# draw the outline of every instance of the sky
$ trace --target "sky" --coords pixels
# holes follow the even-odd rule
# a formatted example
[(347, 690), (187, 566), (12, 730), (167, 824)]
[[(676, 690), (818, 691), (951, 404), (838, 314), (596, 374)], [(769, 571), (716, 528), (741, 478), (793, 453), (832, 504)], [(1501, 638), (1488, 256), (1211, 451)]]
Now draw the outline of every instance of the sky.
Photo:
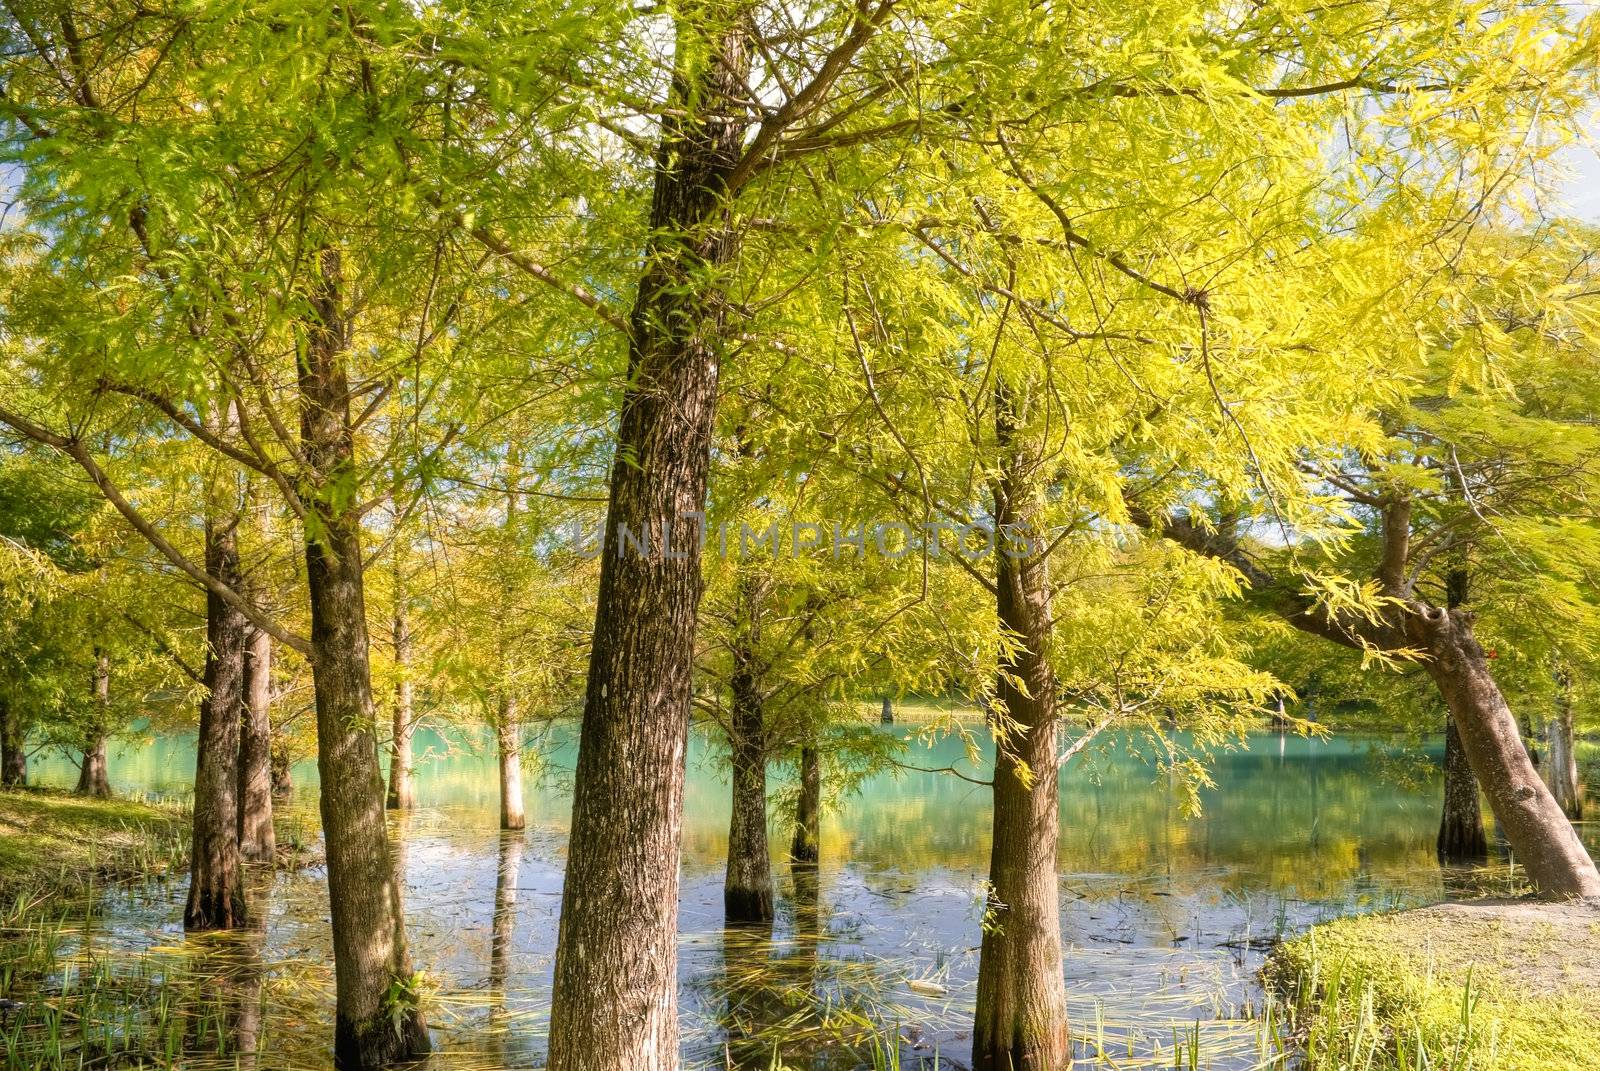
[(1600, 138), (1591, 136), (1586, 144), (1573, 145), (1567, 152), (1573, 171), (1563, 190), (1563, 196), (1572, 215), (1591, 222), (1600, 222)]

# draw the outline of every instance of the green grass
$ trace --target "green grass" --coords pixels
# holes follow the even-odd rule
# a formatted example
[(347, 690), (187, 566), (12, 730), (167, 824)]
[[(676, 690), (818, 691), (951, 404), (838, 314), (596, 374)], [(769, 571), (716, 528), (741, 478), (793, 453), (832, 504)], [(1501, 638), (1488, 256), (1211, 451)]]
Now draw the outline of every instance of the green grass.
[(1267, 979), (1281, 999), (1289, 1037), (1305, 1052), (1307, 1071), (1591, 1071), (1600, 1052), (1600, 983), (1590, 954), (1600, 933), (1600, 916), (1554, 907), (1542, 922), (1539, 908), (1521, 904), (1387, 914), (1345, 919), (1320, 925), (1279, 947), (1267, 969)]
[(104, 800), (85, 798), (46, 789), (0, 790), (0, 894), (9, 898), (23, 892), (47, 890), (53, 893), (74, 893), (98, 883), (158, 876), (182, 867), (187, 849), (188, 819), (179, 808), (120, 799)]

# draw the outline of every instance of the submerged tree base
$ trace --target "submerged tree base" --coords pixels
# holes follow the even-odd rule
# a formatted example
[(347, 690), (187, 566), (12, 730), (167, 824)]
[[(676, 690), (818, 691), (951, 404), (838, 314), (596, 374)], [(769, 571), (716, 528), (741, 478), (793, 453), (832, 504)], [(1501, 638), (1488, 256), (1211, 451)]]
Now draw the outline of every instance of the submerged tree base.
[(366, 1023), (356, 1024), (341, 1016), (336, 1020), (335, 1031), (334, 1062), (338, 1071), (377, 1071), (426, 1056), (431, 1050), (431, 1043), (419, 1013), (414, 1008), (391, 1016), (386, 1014)]
[(1306, 1071), (1359, 1066), (1378, 1070), (1420, 1067), (1491, 1067), (1499, 1071), (1589, 1071), (1600, 1048), (1600, 967), (1590, 952), (1600, 909), (1587, 903), (1550, 904), (1519, 900), (1487, 900), (1327, 922), (1280, 946), (1264, 971), (1270, 987), (1287, 1002), (1293, 1033), (1305, 1050)]
[(775, 915), (773, 890), (770, 885), (764, 888), (755, 888), (724, 886), (725, 923), (734, 926), (772, 926)]

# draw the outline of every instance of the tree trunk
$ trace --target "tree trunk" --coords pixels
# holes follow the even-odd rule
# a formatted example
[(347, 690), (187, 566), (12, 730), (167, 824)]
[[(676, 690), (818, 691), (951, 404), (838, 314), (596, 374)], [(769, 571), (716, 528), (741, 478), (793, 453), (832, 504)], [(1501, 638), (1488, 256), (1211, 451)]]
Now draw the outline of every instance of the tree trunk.
[[(1444, 759), (1444, 805), (1435, 851), (1441, 863), (1475, 863), (1487, 859), (1488, 846), (1484, 831), (1479, 789), (1453, 716), (1446, 714), (1446, 745)], [(1461, 609), (1470, 595), (1470, 572), (1461, 566), (1447, 570), (1445, 577), (1448, 610)]]
[[(1057, 869), (1059, 814), (1057, 756), (1056, 683), (1049, 660), (1051, 615), (1047, 561), (1039, 548), (1031, 548), (1023, 558), (1015, 548), (996, 556), (997, 613), (1001, 626), (1017, 643), (1001, 666), (991, 727), (996, 743), (992, 845), (987, 906), (980, 955), (973, 1042), (973, 1066), (984, 1071), (1065, 1071), (1071, 1064), (1062, 950)], [(1013, 445), (1013, 402), (1003, 385), (996, 390), (997, 445), (1005, 468), (995, 490), (997, 531), (1018, 530), (1031, 535), (1034, 496), (1027, 486), (1026, 462)]]
[(359, 521), (349, 492), (355, 453), (346, 364), (347, 341), (339, 253), (326, 247), (319, 253), (320, 280), (312, 296), (313, 313), (299, 367), (302, 450), (320, 482), (307, 504), (314, 515), (306, 544), (306, 573), (311, 614), (311, 658), (317, 723), (320, 805), (326, 854), (336, 980), (335, 1062), (342, 1069), (376, 1069), (427, 1053), (430, 1041), (410, 988), (412, 972), (405, 936), (402, 899), (385, 825), (385, 793), (374, 730)]
[(1431, 656), (1425, 666), (1444, 697), (1460, 731), (1461, 740), (1474, 773), (1489, 801), (1497, 822), (1540, 896), (1547, 899), (1600, 896), (1600, 875), (1557, 802), (1537, 773), (1522, 743), (1517, 723), (1489, 671), (1486, 655), (1473, 636), (1469, 612), (1427, 606), (1410, 617), (1412, 630)]
[(816, 747), (808, 744), (800, 748), (797, 762), (799, 783), (794, 827), (790, 850), (790, 858), (793, 863), (814, 865), (818, 863), (820, 854), (821, 789), (822, 785), (820, 755)]
[(110, 798), (111, 794), (108, 777), (108, 741), (104, 733), (92, 732), (86, 741), (80, 765), (80, 774), (75, 790), (77, 794), (99, 798)]
[(763, 684), (764, 668), (760, 648), (767, 583), (756, 569), (742, 566), (738, 584), (739, 608), (731, 647), (732, 669), (730, 680), (731, 715), (728, 729), (731, 775), (731, 815), (724, 888), (725, 922), (729, 925), (771, 925), (774, 917), (773, 892), (767, 832), (766, 786), (767, 754)]
[(1543, 769), (1542, 756), (1538, 746), (1538, 735), (1533, 726), (1532, 721), (1525, 712), (1517, 722), (1524, 747), (1535, 770)]
[[(207, 648), (204, 673), (207, 696), (201, 701), (197, 748), (189, 894), (183, 922), (187, 930), (231, 929), (246, 922), (239, 839), (240, 735), (246, 712), (244, 677), (247, 620), (241, 612), (212, 591), (207, 593)], [(209, 516), (205, 523), (205, 558), (207, 572), (229, 587), (238, 588), (240, 572), (235, 514), (223, 521)]]
[(292, 763), (287, 736), (280, 730), (275, 729), (272, 734), (271, 755), (271, 775), (272, 795), (275, 800), (285, 800), (293, 795)]
[[(691, 7), (679, 13), (675, 71), (655, 166), (649, 240), (630, 322), (628, 374), (610, 483), (608, 521), (584, 710), (554, 982), (548, 1066), (551, 1071), (652, 1071), (679, 1066), (675, 960), (681, 815), (696, 626), (702, 583), (694, 515), (705, 508), (725, 304), (717, 277), (737, 248), (722, 191), (738, 159), (748, 121), (749, 30), (744, 15)], [(621, 527), (652, 542), (649, 554), (621, 538)]]
[(0, 783), (7, 787), (21, 787), (27, 784), (27, 761), (26, 738), (21, 719), (11, 708), (8, 700), (0, 696)]
[(732, 806), (724, 889), (725, 919), (729, 925), (771, 925), (774, 917), (773, 889), (767, 831), (766, 786), (767, 759), (762, 701), (750, 676), (736, 670), (733, 682), (733, 707), (729, 738), (731, 756)]
[(413, 729), (413, 683), (411, 679), (411, 640), (408, 609), (401, 567), (398, 561), (400, 550), (397, 546), (394, 552), (397, 557), (395, 568), (395, 588), (392, 633), (396, 678), (392, 709), (392, 723), (388, 790), (386, 804), (389, 809), (411, 809), (417, 806), (412, 774), (413, 764), (412, 743)]
[(95, 709), (94, 720), (86, 731), (79, 779), (76, 788), (76, 794), (108, 799), (111, 794), (108, 777), (108, 752), (107, 735), (110, 718), (109, 707), (110, 664), (108, 654), (97, 648), (95, 654), (95, 665), (92, 682)]
[(272, 864), (276, 849), (273, 813), (271, 694), (272, 639), (268, 633), (253, 628), (248, 631), (244, 682), (245, 702), (239, 753), (239, 848), (242, 859), (248, 863)]
[(892, 702), (890, 697), (886, 695), (881, 700), (880, 721), (880, 725), (894, 725), (894, 718)]
[(1453, 718), (1447, 718), (1444, 760), (1444, 802), (1436, 846), (1437, 855), (1441, 862), (1463, 864), (1483, 861), (1487, 858), (1488, 848), (1484, 829), (1478, 786), (1460, 739), (1459, 731)]
[(500, 788), (500, 829), (509, 831), (522, 830), (525, 826), (523, 779), (521, 751), (521, 727), (517, 700), (502, 694), (496, 725)]
[(1584, 813), (1584, 789), (1579, 773), (1575, 750), (1576, 743), (1571, 678), (1564, 672), (1557, 679), (1558, 694), (1556, 715), (1547, 722), (1548, 782), (1558, 804), (1569, 819), (1582, 820)]

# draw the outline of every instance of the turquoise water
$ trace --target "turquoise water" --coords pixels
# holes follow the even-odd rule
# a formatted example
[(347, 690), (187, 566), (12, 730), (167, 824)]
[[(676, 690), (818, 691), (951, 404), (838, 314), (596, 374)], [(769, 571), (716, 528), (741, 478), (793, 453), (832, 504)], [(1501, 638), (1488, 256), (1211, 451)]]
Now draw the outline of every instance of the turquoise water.
[[(1441, 790), (1432, 747), (1346, 736), (1317, 740), (1263, 733), (1214, 756), (1199, 815), (1185, 814), (1185, 791), (1135, 751), (1149, 748), (1129, 737), (1079, 756), (1061, 772), (1060, 878), (1074, 1030), (1083, 1053), (1109, 1048), (1120, 1067), (1171, 1066), (1172, 1031), (1200, 1024), (1211, 1067), (1255, 1067), (1257, 1029), (1246, 1017), (1262, 1000), (1255, 973), (1275, 936), (1340, 913), (1436, 901), (1459, 889), (1508, 881), (1503, 860), (1476, 874), (1442, 873), (1432, 857)], [(904, 771), (875, 775), (835, 802), (825, 814), (821, 869), (814, 883), (774, 855), (781, 914), (772, 941), (722, 931), (721, 889), (729, 793), (716, 744), (697, 731), (691, 741), (682, 862), (680, 994), (686, 1060), (693, 1065), (769, 1067), (775, 1051), (790, 1067), (859, 1067), (866, 1035), (895, 1036), (905, 1062), (938, 1053), (943, 1067), (960, 1066), (966, 1050), (989, 840), (987, 790), (950, 775)], [(487, 734), (419, 732), (418, 811), (395, 819), (415, 958), (437, 988), (431, 1004), (441, 1067), (520, 1067), (540, 1064), (561, 886), (576, 727), (559, 723), (531, 736), (525, 835), (499, 834), (496, 773)], [(312, 865), (279, 874), (257, 893), (266, 925), (257, 945), (268, 1039), (258, 1067), (325, 1067), (332, 983), (323, 874)], [(162, 956), (193, 945), (181, 932), (182, 882), (110, 897), (91, 934), (100, 954)], [(192, 777), (192, 740), (170, 736), (136, 740), (112, 751), (111, 780), (117, 792), (181, 797)], [(296, 796), (280, 816), (280, 835), (315, 845), (315, 768), (305, 762), (295, 768)], [(921, 766), (967, 765), (960, 740), (924, 743), (898, 728), (884, 729), (910, 741), (904, 761)], [(66, 784), (74, 770), (63, 758), (35, 765), (36, 780)], [(779, 765), (773, 775), (774, 812), (780, 815), (790, 772)], [(774, 851), (787, 843), (787, 829), (775, 818)]]

